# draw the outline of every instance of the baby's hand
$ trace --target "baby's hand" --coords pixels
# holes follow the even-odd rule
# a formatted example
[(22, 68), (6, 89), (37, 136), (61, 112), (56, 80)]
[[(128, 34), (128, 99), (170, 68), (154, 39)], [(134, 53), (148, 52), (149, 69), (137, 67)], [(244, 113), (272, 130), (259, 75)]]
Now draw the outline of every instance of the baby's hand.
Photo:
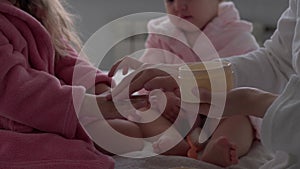
[(164, 112), (163, 111), (163, 116), (165, 117), (172, 122), (173, 122), (177, 119), (180, 109), (180, 97), (179, 97), (173, 92), (167, 92), (165, 93), (167, 97), (167, 105)]
[(149, 97), (151, 106), (152, 106), (157, 109), (158, 112), (163, 113), (161, 114), (171, 122), (173, 122), (176, 120), (179, 113), (180, 107), (180, 98), (173, 92), (164, 92), (164, 97), (162, 92), (159, 93), (154, 90), (154, 91), (151, 92)]

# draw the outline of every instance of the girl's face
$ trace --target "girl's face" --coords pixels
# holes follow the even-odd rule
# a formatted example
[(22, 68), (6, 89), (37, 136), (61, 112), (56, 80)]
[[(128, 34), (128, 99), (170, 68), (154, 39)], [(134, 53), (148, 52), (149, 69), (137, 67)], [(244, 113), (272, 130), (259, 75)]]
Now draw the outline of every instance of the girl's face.
[[(216, 17), (218, 13), (218, 9), (220, 1), (221, 0), (164, 0), (167, 13), (178, 17), (186, 20), (193, 24), (198, 28), (202, 31), (206, 25), (215, 17)], [(173, 18), (174, 19), (171, 19), (172, 23), (179, 27), (183, 27), (181, 26), (179, 21)]]

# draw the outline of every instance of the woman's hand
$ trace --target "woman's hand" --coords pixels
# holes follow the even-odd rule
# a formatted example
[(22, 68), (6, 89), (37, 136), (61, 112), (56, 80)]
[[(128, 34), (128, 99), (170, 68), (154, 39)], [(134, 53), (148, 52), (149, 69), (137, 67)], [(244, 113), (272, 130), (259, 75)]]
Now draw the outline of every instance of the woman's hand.
[(110, 77), (114, 76), (118, 70), (122, 70), (122, 74), (125, 75), (128, 73), (129, 69), (131, 69), (135, 70), (143, 66), (144, 67), (150, 66), (150, 64), (146, 64), (134, 58), (127, 56), (125, 56), (114, 63), (114, 64), (111, 68), (108, 74)]
[[(224, 117), (228, 116), (239, 115), (237, 114), (247, 115), (251, 115), (259, 117), (263, 117), (269, 107), (277, 97), (277, 95), (255, 88), (245, 87), (244, 87), (242, 88), (237, 88), (233, 89), (227, 93), (224, 111), (223, 114)], [(209, 92), (204, 90), (200, 90), (200, 96), (201, 102), (206, 104), (211, 102), (211, 96)], [(208, 111), (207, 107), (206, 109), (200, 109), (200, 114), (202, 114), (207, 115)], [(209, 104), (211, 105), (209, 106), (219, 106), (217, 105)]]
[(225, 106), (224, 115), (233, 115), (242, 113), (246, 115), (251, 115), (259, 117), (264, 117), (265, 114), (267, 110), (274, 101), (278, 96), (272, 93), (267, 92), (256, 88), (244, 87), (245, 88), (240, 88), (234, 89), (228, 93), (226, 102)]
[(165, 110), (163, 112), (163, 116), (169, 120), (169, 121), (173, 123), (177, 119), (180, 109), (181, 99), (180, 101), (180, 96), (177, 95), (173, 92), (166, 92), (165, 95), (166, 93), (167, 100), (167, 104)]
[(153, 90), (154, 89), (162, 89), (165, 91), (173, 91), (178, 88), (178, 84), (174, 78), (178, 78), (178, 65), (168, 65), (162, 64), (164, 65), (158, 65), (150, 66), (145, 68), (143, 67), (133, 72), (124, 78), (112, 91), (112, 95), (108, 96), (108, 99), (112, 99), (113, 96), (115, 100), (116, 99), (123, 99), (128, 98), (131, 94), (144, 88), (145, 89), (149, 91)]

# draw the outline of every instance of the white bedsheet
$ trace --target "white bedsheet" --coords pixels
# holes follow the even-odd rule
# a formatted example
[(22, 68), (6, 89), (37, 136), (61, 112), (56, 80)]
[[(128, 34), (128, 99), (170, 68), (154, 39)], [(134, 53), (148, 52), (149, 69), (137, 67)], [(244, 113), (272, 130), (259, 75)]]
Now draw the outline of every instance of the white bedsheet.
[[(185, 157), (175, 156), (170, 156), (158, 155), (153, 157), (143, 158), (127, 158), (119, 156), (114, 156), (115, 161), (116, 159), (116, 164), (115, 168), (118, 169), (170, 169), (174, 167), (186, 167), (206, 169), (223, 169), (217, 166), (200, 161)], [(288, 168), (288, 164), (289, 158), (286, 154), (279, 152), (275, 154), (269, 152), (264, 148), (260, 142), (255, 141), (249, 153), (245, 156), (240, 159), (238, 164), (233, 166), (228, 167), (228, 169), (284, 169)], [(135, 152), (135, 156), (138, 157), (144, 153), (150, 153), (146, 151), (142, 151), (140, 152)]]

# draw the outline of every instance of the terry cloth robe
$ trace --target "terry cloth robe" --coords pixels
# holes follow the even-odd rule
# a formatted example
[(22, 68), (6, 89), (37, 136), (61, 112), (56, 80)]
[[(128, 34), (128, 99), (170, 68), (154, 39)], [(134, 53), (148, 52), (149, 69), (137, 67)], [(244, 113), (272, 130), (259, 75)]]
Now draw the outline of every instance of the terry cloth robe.
[[(277, 28), (270, 40), (266, 41), (263, 48), (245, 55), (232, 57), (225, 60), (232, 62), (235, 75), (236, 83), (237, 87), (246, 86), (256, 87), (265, 90), (276, 93), (281, 93), (275, 101), (268, 109), (263, 120), (262, 127), (261, 138), (264, 145), (265, 146), (274, 152), (284, 152), (288, 154), (289, 158), (290, 168), (300, 168), (300, 127), (299, 123), (300, 115), (300, 12), (300, 0), (289, 0), (289, 7), (281, 16), (277, 24)], [(279, 168), (280, 164), (277, 164), (275, 163), (267, 165), (273, 168)]]
[[(177, 64), (185, 62), (207, 61), (215, 59), (219, 57), (223, 58), (247, 53), (255, 50), (259, 48), (258, 44), (252, 34), (252, 24), (246, 21), (241, 20), (237, 10), (232, 2), (224, 2), (220, 3), (217, 17), (207, 24), (203, 31), (204, 36), (199, 36), (194, 45), (190, 46), (183, 31), (176, 27), (171, 22), (168, 16), (166, 16), (151, 20), (148, 24), (149, 36), (146, 42), (146, 53), (139, 59), (143, 62), (157, 64), (155, 63)], [(250, 120), (255, 130), (256, 139), (260, 139), (261, 118), (250, 116)], [(163, 49), (164, 51), (152, 50), (154, 49)]]
[[(102, 154), (95, 149), (92, 142), (79, 123), (75, 110), (79, 109), (84, 96), (87, 89), (98, 83), (105, 83), (110, 86), (111, 79), (93, 67), (82, 59), (81, 60), (71, 47), (67, 56), (60, 56), (59, 61), (55, 64), (55, 51), (49, 35), (45, 28), (38, 21), (28, 14), (17, 8), (7, 1), (1, 0), (0, 5), (0, 112), (0, 168), (7, 168), (38, 169), (43, 168), (54, 169), (66, 169), (70, 168), (75, 169), (111, 169), (115, 166), (112, 158)], [(73, 73), (75, 66), (81, 77), (73, 79)]]
[[(191, 62), (200, 61), (199, 56), (202, 61), (215, 59), (213, 51), (207, 51), (210, 50), (215, 50), (220, 57), (227, 57), (246, 53), (255, 50), (259, 47), (255, 39), (251, 33), (252, 31), (252, 24), (248, 22), (240, 20), (239, 13), (232, 2), (222, 2), (219, 6), (218, 16), (211, 21), (203, 30), (203, 36), (199, 36), (194, 45), (190, 47), (184, 32), (173, 24), (171, 22), (168, 16), (157, 18), (149, 21), (148, 26), (149, 35), (146, 44), (146, 51), (140, 60), (147, 63), (160, 63), (175, 64), (185, 62)], [(170, 52), (176, 55), (172, 55), (165, 53), (159, 55), (150, 48), (162, 49)], [(211, 45), (213, 47), (207, 47)]]

